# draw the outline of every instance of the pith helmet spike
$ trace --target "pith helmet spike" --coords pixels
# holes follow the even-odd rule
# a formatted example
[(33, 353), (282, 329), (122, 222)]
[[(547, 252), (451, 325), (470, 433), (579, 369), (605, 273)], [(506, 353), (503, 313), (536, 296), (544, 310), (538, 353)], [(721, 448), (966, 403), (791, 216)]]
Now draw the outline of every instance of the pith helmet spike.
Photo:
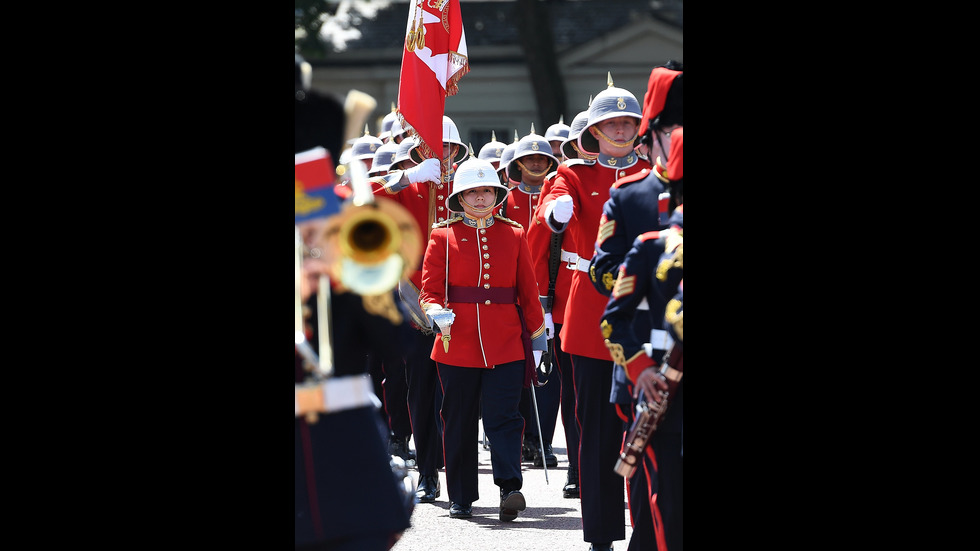
[(469, 142), (468, 145), (468, 151), (470, 158), (473, 158), (474, 156), (474, 150), (471, 142)]
[(560, 117), (559, 124), (564, 124), (563, 119), (563, 114), (561, 114)]
[(532, 121), (530, 128), (530, 133), (533, 134), (535, 133), (534, 127), (534, 123)]
[(391, 111), (392, 113), (396, 112), (396, 104), (393, 102), (391, 102)]
[(590, 108), (593, 100), (593, 96), (591, 95), (590, 94), (589, 103), (588, 101), (588, 105)]
[(614, 86), (613, 81), (611, 76), (611, 72), (607, 72), (607, 85), (608, 87), (612, 87)]
[(515, 129), (514, 138), (514, 143), (517, 143), (519, 140), (519, 135), (517, 129)]
[(497, 141), (496, 137), (495, 136), (495, 130), (492, 130), (492, 134), (491, 141)]
[(366, 136), (370, 135), (369, 128), (368, 124), (366, 122), (364, 132), (364, 136)]

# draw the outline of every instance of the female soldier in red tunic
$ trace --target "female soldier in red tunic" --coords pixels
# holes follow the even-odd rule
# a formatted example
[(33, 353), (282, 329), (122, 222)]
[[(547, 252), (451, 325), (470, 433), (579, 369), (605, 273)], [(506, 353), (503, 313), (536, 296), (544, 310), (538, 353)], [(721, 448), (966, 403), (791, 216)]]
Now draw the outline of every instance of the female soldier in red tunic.
[(531, 358), (547, 348), (544, 319), (528, 245), (521, 225), (492, 212), (508, 195), (490, 162), (472, 157), (460, 165), (455, 174), (454, 187), (446, 202), (449, 209), (463, 214), (433, 225), (423, 261), (420, 305), (439, 332), (431, 352), (444, 393), (441, 415), (444, 425), (445, 470), (452, 518), (471, 518), (473, 502), (479, 500), (477, 440), (481, 406), (483, 426), (489, 439), (494, 483), (500, 487), (499, 520), (512, 522), (527, 505), (522, 494), (521, 452), (524, 420), (519, 411), (521, 389), (533, 383), (535, 361)]

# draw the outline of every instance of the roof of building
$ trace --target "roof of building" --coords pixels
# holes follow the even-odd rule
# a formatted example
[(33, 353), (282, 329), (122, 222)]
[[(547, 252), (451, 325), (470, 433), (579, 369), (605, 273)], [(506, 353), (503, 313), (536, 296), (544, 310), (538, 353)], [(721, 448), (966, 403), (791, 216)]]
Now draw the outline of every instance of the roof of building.
[[(548, 3), (556, 54), (608, 33), (628, 22), (648, 16), (683, 31), (683, 0), (559, 0)], [(470, 51), (486, 46), (512, 46), (520, 44), (515, 19), (519, 17), (516, 1), (469, 1), (463, 0), (460, 6), (467, 46)], [(358, 15), (357, 29), (361, 31), (361, 38), (347, 41), (347, 52), (390, 49), (400, 51), (405, 40), (408, 3), (394, 2), (387, 7), (378, 11), (374, 19)], [(327, 58), (343, 57), (341, 53), (330, 53)]]

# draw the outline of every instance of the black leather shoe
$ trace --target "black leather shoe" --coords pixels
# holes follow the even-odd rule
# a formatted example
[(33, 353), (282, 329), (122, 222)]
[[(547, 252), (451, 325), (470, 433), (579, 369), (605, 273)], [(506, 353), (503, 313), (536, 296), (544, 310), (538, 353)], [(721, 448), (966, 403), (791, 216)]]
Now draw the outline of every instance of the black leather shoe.
[(416, 454), (409, 446), (409, 437), (395, 437), (393, 436), (390, 441), (389, 446), (389, 454), (393, 456), (398, 456), (405, 462), (407, 466), (415, 466), (416, 460)]
[(468, 518), (472, 517), (472, 506), (468, 504), (467, 505), (452, 503), (450, 509), (450, 518)]
[(589, 551), (612, 551), (612, 544), (610, 543), (602, 544), (604, 543), (592, 543)]
[(430, 476), (424, 475), (420, 477), (417, 492), (419, 498), (419, 502), (424, 503), (432, 503), (440, 496), (441, 490), (439, 480), (437, 476)]
[(540, 462), (540, 451), (537, 436), (532, 434), (525, 434), (523, 439), (522, 450), (522, 462)]
[(576, 468), (569, 466), (567, 473), (567, 477), (565, 485), (563, 488), (563, 498), (579, 498), (578, 474)]
[(512, 521), (517, 518), (519, 511), (526, 510), (526, 502), (522, 493), (518, 490), (505, 493), (501, 489), (501, 500), (499, 514), (499, 521)]
[[(557, 458), (553, 452), (551, 444), (545, 444), (545, 458), (548, 468), (553, 468), (557, 467)], [(535, 454), (533, 465), (539, 468), (543, 467), (543, 463), (539, 450), (539, 452)]]

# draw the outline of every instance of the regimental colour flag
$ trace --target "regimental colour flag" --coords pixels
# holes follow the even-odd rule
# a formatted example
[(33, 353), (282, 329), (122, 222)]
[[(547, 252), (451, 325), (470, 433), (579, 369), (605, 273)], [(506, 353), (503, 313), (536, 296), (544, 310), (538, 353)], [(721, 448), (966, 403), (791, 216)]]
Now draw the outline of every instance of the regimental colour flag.
[(459, 0), (418, 0), (409, 2), (409, 7), (399, 86), (397, 112), (402, 125), (410, 134), (417, 135), (421, 141), (418, 149), (424, 158), (442, 157), (442, 119), (445, 107), (445, 97), (457, 94), (459, 79), (469, 71), (467, 52), (459, 4)]

